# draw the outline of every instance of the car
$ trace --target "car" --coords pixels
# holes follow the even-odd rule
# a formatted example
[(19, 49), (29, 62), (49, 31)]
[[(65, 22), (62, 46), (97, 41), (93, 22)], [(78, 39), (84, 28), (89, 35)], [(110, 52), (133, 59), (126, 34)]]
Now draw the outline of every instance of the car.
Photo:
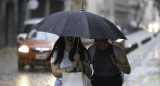
[(149, 32), (157, 34), (159, 31), (160, 33), (160, 24), (158, 22), (154, 22), (149, 24), (147, 29), (148, 29)]
[(17, 37), (17, 45), (19, 45), (23, 40), (20, 39), (25, 39), (27, 37), (27, 33), (30, 32), (34, 25), (38, 23), (42, 20), (44, 19), (42, 18), (31, 18), (33, 19), (29, 19), (24, 22), (24, 26), (21, 30), (20, 32), (22, 32), (18, 34)]
[(50, 66), (50, 62), (46, 60), (48, 56), (49, 56), (51, 52), (55, 42), (56, 42), (59, 37), (58, 35), (57, 37), (57, 35), (45, 32), (37, 31), (36, 29), (32, 29), (28, 34), (26, 38), (26, 39), (21, 38), (22, 41), (23, 39), (23, 41), (18, 48), (18, 69), (21, 71), (25, 69), (25, 65), (30, 65), (30, 68), (33, 69), (36, 67), (34, 66)]

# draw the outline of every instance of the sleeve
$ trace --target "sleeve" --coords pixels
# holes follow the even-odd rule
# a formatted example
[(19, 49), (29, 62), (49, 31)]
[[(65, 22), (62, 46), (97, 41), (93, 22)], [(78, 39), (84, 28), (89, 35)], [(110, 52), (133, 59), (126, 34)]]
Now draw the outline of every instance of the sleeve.
[(95, 53), (96, 47), (95, 45), (91, 45), (88, 49), (88, 50), (90, 57), (90, 64), (92, 61)]
[(51, 65), (52, 64), (54, 63), (57, 57), (57, 51), (54, 51), (50, 61)]

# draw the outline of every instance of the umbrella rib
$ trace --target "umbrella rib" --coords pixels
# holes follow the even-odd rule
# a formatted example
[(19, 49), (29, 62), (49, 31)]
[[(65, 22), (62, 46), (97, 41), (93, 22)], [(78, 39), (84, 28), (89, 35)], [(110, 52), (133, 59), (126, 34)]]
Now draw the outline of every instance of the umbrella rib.
[(38, 29), (37, 30), (45, 31), (47, 32), (51, 32), (60, 36), (69, 36), (78, 37), (91, 38), (89, 39), (96, 38), (103, 38), (107, 39), (110, 38), (114, 40), (118, 38), (127, 39), (124, 35), (111, 21), (107, 19), (92, 13), (87, 12), (83, 11), (70, 11), (68, 12), (64, 11), (62, 12), (58, 12), (60, 13), (53, 14), (49, 16), (44, 19), (34, 27)]
[[(65, 21), (64, 25), (61, 26), (63, 26), (62, 29), (61, 33), (57, 34), (58, 35), (62, 36), (62, 34), (64, 27), (66, 23)], [(66, 22), (71, 15), (73, 15), (74, 14), (73, 11), (70, 15), (70, 16), (66, 16), (69, 17), (67, 18), (66, 18)], [(61, 21), (58, 22), (57, 21), (55, 25), (59, 26), (57, 25), (59, 25)], [(55, 26), (53, 26), (53, 29), (57, 27)]]
[[(107, 19), (101, 17), (106, 25), (110, 26), (110, 28), (114, 27), (111, 25), (109, 25), (112, 24), (115, 25), (113, 23), (108, 20), (107, 22), (107, 20)], [(117, 35), (115, 30), (110, 30), (111, 33), (115, 35), (116, 35), (116, 37), (119, 35)], [(108, 21), (110, 24), (107, 23)], [(117, 38), (113, 38), (115, 39)]]
[[(73, 13), (72, 12), (70, 16), (68, 16), (68, 19), (67, 17), (66, 21), (63, 26), (62, 28), (64, 29), (64, 27), (66, 24), (69, 18), (73, 15), (75, 14)], [(63, 31), (62, 29), (61, 36), (63, 32)], [(75, 10), (74, 12), (76, 12)], [(79, 12), (78, 10), (77, 12)]]
[[(87, 18), (87, 23), (88, 27), (89, 28), (89, 24), (88, 19), (86, 12), (82, 11), (85, 13), (86, 20)], [(89, 30), (88, 28), (89, 31), (88, 30), (89, 36), (90, 39), (91, 37), (90, 32), (90, 28)]]
[[(118, 34), (119, 34), (123, 34), (116, 26), (112, 26), (112, 25), (110, 26), (114, 29), (115, 28), (117, 28), (118, 32), (114, 30), (111, 31), (114, 33), (118, 36)], [(123, 38), (123, 37), (127, 39), (125, 36), (121, 35), (120, 39), (121, 38)], [(110, 21), (108, 20), (109, 23), (115, 25)], [(117, 34), (115, 33), (119, 33)], [(104, 19), (104, 21), (105, 21), (105, 20)], [(107, 23), (106, 22), (106, 24), (107, 24)]]

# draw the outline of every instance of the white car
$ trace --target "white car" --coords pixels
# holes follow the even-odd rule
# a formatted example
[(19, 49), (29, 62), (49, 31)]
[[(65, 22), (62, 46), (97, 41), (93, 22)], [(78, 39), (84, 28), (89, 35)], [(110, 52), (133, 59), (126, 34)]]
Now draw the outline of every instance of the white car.
[(32, 18), (34, 19), (29, 19), (24, 22), (24, 27), (21, 32), (21, 33), (17, 35), (17, 43), (18, 45), (23, 41), (20, 39), (26, 39), (27, 33), (29, 33), (35, 24), (36, 24), (42, 20), (44, 18)]

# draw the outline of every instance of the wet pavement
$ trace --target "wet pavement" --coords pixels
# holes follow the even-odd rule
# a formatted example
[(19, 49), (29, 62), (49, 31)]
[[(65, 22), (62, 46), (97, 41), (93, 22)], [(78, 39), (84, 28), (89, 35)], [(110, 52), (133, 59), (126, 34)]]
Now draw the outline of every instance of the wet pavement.
[[(140, 46), (136, 49), (128, 54), (127, 55), (132, 70), (130, 75), (125, 75), (125, 84), (124, 82), (123, 86), (160, 86), (160, 35), (156, 35), (158, 36), (154, 38), (150, 41)], [(14, 48), (10, 48), (0, 49), (0, 86), (54, 86), (55, 78), (52, 74), (50, 68), (39, 66), (41, 67), (36, 67), (34, 71), (30, 70), (29, 66), (26, 66), (26, 67), (24, 71), (18, 71), (17, 60), (18, 58), (16, 50), (16, 47), (12, 47)]]
[(30, 70), (29, 66), (26, 66), (24, 71), (18, 71), (17, 60), (18, 57), (17, 56), (16, 48), (8, 48), (4, 49), (1, 49), (0, 52), (0, 86), (54, 86), (55, 77), (52, 74), (50, 68), (46, 67), (41, 67), (43, 66), (37, 67), (36, 67), (34, 71), (32, 70)]
[(131, 74), (125, 76), (125, 82), (123, 86), (160, 86), (160, 35), (158, 35), (157, 38), (152, 39), (151, 41), (146, 44), (141, 46), (137, 49), (127, 55), (128, 57), (129, 63), (131, 64), (131, 68), (132, 68)]

